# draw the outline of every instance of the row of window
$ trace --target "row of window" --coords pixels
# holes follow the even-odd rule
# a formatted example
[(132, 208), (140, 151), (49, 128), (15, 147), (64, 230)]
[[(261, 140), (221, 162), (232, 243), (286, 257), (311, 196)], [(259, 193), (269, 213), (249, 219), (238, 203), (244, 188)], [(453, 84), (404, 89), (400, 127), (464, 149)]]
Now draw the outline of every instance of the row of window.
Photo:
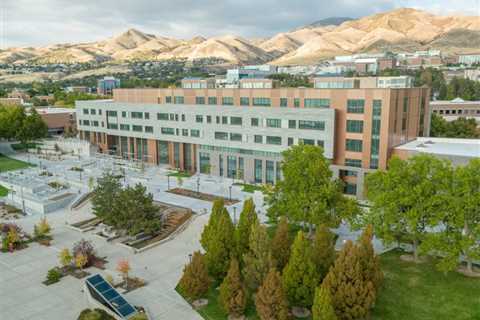
[(472, 109), (457, 109), (445, 110), (439, 109), (441, 110), (433, 110), (434, 113), (449, 115), (466, 115), (470, 114), (471, 115), (476, 115), (474, 114), (480, 115), (480, 109), (476, 110)]

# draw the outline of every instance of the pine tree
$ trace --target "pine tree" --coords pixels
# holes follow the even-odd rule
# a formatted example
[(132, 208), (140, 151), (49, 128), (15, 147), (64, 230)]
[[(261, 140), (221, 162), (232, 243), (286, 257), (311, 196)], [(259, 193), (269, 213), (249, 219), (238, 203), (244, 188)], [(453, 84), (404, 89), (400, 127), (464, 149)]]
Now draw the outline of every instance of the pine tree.
[(225, 312), (232, 316), (238, 317), (243, 315), (246, 306), (247, 298), (246, 291), (242, 283), (238, 261), (234, 258), (230, 261), (230, 266), (227, 275), (224, 279), (220, 287), (219, 298), (219, 302)]
[(216, 230), (221, 214), (224, 210), (224, 202), (223, 198), (219, 198), (214, 201), (208, 223), (204, 228), (201, 237), (200, 242), (206, 252), (209, 248), (209, 242), (213, 234), (215, 234)]
[(255, 205), (252, 198), (248, 198), (250, 199), (245, 200), (243, 208), (241, 213), (239, 219), (238, 225), (236, 231), (237, 253), (238, 257), (240, 258), (248, 251), (249, 247), (249, 242), (252, 226), (259, 220), (255, 211)]
[(179, 286), (184, 294), (191, 300), (196, 300), (201, 298), (205, 296), (208, 291), (211, 282), (211, 278), (209, 277), (207, 268), (204, 260), (204, 256), (198, 251), (193, 253), (191, 262), (184, 267), (183, 274), (181, 279), (179, 283)]
[(283, 283), (286, 294), (289, 301), (292, 306), (307, 307), (311, 307), (313, 303), (313, 298), (315, 289), (318, 283), (316, 269), (311, 256), (311, 250), (309, 242), (302, 231), (299, 231), (292, 246), (290, 258), (283, 272)]
[(255, 298), (255, 304), (257, 313), (261, 320), (284, 320), (288, 319), (288, 303), (282, 286), (281, 275), (275, 268), (271, 268), (266, 277), (263, 283), (259, 288)]
[(266, 227), (261, 225), (257, 220), (251, 228), (249, 243), (249, 251), (243, 255), (244, 265), (243, 274), (247, 288), (254, 292), (255, 292), (262, 283), (272, 264), (272, 260), (270, 250), (270, 240), (267, 233)]
[(278, 270), (283, 270), (287, 263), (290, 256), (290, 249), (292, 244), (291, 238), (289, 232), (289, 227), (287, 219), (285, 216), (282, 216), (278, 224), (277, 229), (273, 238), (271, 246), (272, 250), (272, 256), (277, 266)]
[(363, 277), (362, 267), (360, 261), (358, 246), (354, 245), (352, 241), (347, 241), (344, 247), (338, 256), (333, 266), (323, 281), (322, 286), (329, 290), (335, 312), (339, 320), (362, 319), (366, 319), (375, 300), (375, 289), (374, 284), (370, 281), (365, 281)]
[(323, 224), (317, 227), (313, 244), (313, 249), (312, 258), (316, 266), (319, 277), (320, 280), (324, 278), (328, 272), (329, 269), (333, 264), (335, 260), (335, 251), (334, 236), (332, 232), (328, 228), (328, 227)]
[(205, 258), (207, 266), (210, 276), (217, 280), (221, 280), (225, 275), (227, 273), (231, 256), (235, 249), (234, 236), (234, 227), (228, 211), (224, 208), (220, 214), (217, 225), (215, 225), (215, 229), (210, 229), (215, 232), (208, 236), (208, 250), (206, 251)]
[(380, 262), (379, 257), (375, 255), (374, 249), (372, 244), (373, 234), (373, 229), (372, 225), (368, 225), (364, 230), (361, 236), (358, 241), (358, 247), (360, 258), (361, 268), (364, 274), (364, 281), (371, 281), (374, 285), (376, 290), (379, 289), (383, 280), (383, 274), (380, 267)]
[(332, 305), (329, 290), (324, 287), (325, 286), (321, 286), (316, 289), (313, 307), (312, 308), (312, 314), (313, 320), (336, 320), (337, 318), (335, 314), (335, 311)]

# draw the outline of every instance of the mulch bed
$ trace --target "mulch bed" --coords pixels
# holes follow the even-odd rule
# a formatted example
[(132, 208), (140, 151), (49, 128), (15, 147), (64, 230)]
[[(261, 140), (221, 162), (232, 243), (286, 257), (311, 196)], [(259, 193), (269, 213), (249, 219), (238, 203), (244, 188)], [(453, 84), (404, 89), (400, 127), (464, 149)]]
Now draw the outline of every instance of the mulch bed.
[(130, 278), (129, 276), (128, 281), (128, 287), (126, 286), (126, 282), (124, 281), (121, 282), (116, 285), (115, 284), (115, 288), (121, 288), (125, 290), (124, 294), (125, 293), (128, 293), (134, 290), (145, 286), (146, 284), (144, 280), (137, 277)]
[(224, 200), (225, 205), (228, 206), (238, 203), (240, 201), (237, 199), (231, 199), (231, 200), (227, 198), (215, 195), (198, 192), (192, 190), (181, 188), (174, 188), (167, 191), (167, 192), (200, 200), (208, 201), (212, 202), (216, 200), (216, 199), (223, 198)]

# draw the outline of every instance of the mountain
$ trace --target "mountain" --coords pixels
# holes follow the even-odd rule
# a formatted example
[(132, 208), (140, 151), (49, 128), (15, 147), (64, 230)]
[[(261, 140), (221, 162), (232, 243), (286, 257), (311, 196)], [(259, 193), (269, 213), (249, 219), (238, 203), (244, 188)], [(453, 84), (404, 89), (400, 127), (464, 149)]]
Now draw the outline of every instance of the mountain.
[(58, 44), (37, 48), (11, 48), (0, 51), (0, 63), (69, 63), (99, 61), (127, 62), (134, 60), (159, 60), (177, 58), (185, 58), (190, 60), (206, 58), (219, 58), (235, 64), (260, 63), (268, 63), (280, 65), (311, 64), (338, 55), (362, 52), (376, 52), (388, 50), (393, 52), (422, 50), (427, 48), (438, 49), (448, 53), (477, 52), (480, 47), (480, 18), (476, 16), (439, 16), (420, 10), (403, 8), (354, 20), (341, 17), (324, 19), (294, 30), (280, 33), (268, 38), (247, 39), (234, 35), (227, 35), (209, 38), (197, 36), (188, 40), (166, 37), (145, 33), (136, 29), (130, 29), (120, 35), (97, 42), (70, 44)]

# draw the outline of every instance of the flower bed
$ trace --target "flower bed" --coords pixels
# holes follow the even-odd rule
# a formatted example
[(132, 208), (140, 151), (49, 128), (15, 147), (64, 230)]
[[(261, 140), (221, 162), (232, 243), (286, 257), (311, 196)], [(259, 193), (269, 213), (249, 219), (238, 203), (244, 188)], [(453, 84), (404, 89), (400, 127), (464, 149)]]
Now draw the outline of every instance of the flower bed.
[(226, 206), (229, 206), (239, 202), (239, 200), (235, 199), (230, 199), (220, 196), (198, 192), (192, 190), (181, 188), (174, 188), (167, 191), (167, 192), (192, 198), (211, 202), (215, 201), (216, 199), (223, 198)]

